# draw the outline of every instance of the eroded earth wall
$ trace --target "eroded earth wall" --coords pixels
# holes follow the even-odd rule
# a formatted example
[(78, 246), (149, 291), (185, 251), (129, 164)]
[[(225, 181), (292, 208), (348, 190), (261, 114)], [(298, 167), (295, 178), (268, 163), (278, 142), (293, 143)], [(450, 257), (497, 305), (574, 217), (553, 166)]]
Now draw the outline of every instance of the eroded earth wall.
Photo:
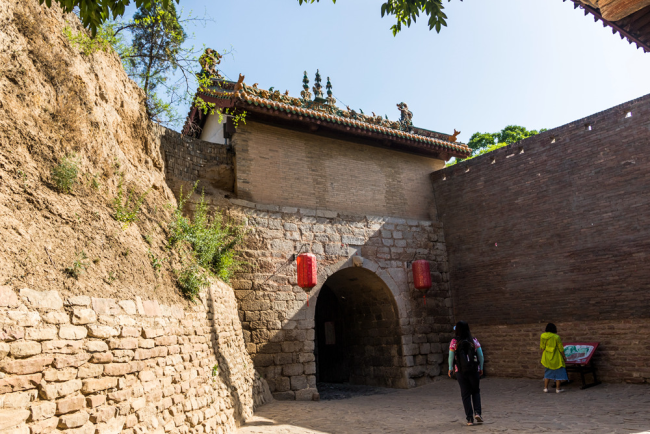
[(17, 292), (6, 286), (0, 288), (0, 433), (14, 434), (46, 433), (56, 429), (76, 434), (155, 432), (201, 433), (208, 432), (233, 432), (240, 423), (252, 414), (254, 408), (271, 399), (268, 387), (255, 371), (245, 348), (232, 289), (223, 283), (217, 283), (201, 296), (200, 302), (188, 310), (179, 305), (165, 306), (154, 300), (121, 300), (80, 296), (62, 298), (57, 291), (36, 291), (24, 287)]
[(650, 194), (650, 95), (640, 98), (432, 174), (439, 216), (444, 225), (449, 259), (455, 318), (469, 320), (473, 331), (484, 346), (486, 370), (490, 375), (541, 378), (544, 372), (539, 362), (539, 337), (548, 322), (555, 322), (564, 341), (601, 342), (595, 360), (600, 377), (608, 381), (647, 382), (650, 378), (650, 355), (647, 338), (650, 321)]

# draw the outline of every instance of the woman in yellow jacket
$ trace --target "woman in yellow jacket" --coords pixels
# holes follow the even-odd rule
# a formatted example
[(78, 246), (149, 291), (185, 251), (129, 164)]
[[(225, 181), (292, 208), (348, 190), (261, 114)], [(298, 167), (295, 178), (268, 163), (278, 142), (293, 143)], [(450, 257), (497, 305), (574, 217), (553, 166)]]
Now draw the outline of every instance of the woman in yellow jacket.
[(546, 325), (545, 333), (541, 334), (540, 344), (540, 348), (542, 352), (541, 364), (545, 367), (544, 384), (544, 392), (548, 393), (548, 386), (551, 380), (556, 381), (556, 393), (565, 392), (560, 387), (561, 381), (568, 381), (567, 371), (566, 370), (564, 348), (561, 339), (557, 334), (557, 329), (554, 324), (550, 323)]

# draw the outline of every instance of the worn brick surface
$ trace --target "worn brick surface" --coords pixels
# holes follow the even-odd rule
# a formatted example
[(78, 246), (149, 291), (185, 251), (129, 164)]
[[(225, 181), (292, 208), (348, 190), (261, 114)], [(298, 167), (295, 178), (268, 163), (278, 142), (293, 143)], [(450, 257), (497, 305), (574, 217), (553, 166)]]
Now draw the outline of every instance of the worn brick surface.
[[(388, 216), (429, 219), (433, 196), (428, 178), (430, 173), (443, 167), (443, 161), (336, 139), (270, 126), (251, 121), (239, 127), (232, 140), (236, 153), (236, 192), (239, 199), (270, 205), (272, 211), (279, 211), (282, 206), (302, 207), (322, 210), (326, 212), (337, 211)], [(322, 213), (316, 217), (328, 217)]]

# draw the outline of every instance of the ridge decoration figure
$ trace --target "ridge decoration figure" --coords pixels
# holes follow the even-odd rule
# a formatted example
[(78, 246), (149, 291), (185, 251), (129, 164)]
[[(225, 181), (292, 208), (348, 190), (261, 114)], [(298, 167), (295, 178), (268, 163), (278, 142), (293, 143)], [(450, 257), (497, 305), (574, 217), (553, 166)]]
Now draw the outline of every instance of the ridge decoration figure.
[(211, 78), (216, 78), (218, 79), (223, 78), (220, 74), (218, 70), (216, 69), (216, 65), (219, 65), (222, 57), (217, 51), (210, 48), (207, 48), (204, 53), (200, 56), (199, 60), (199, 64), (201, 65), (203, 74), (207, 74)]
[(412, 119), (414, 114), (408, 109), (407, 103), (402, 102), (396, 105), (401, 113), (400, 123), (401, 127), (400, 129), (404, 131), (409, 131), (413, 125)]

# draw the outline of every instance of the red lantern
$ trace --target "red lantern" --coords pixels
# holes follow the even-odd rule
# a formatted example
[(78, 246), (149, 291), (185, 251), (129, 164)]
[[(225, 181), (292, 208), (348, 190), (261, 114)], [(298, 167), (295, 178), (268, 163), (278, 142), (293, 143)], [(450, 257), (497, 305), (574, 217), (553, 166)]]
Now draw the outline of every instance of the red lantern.
[[(302, 253), (297, 258), (297, 275), (298, 285), (302, 288), (312, 288), (317, 285), (317, 261), (316, 256), (310, 253)], [(307, 305), (309, 305), (309, 300), (307, 300)]]
[[(415, 288), (424, 292), (430, 288), (432, 283), (431, 278), (429, 262), (425, 260), (419, 260), (412, 263), (413, 280)], [(424, 295), (424, 302), (426, 306), (426, 295)]]

